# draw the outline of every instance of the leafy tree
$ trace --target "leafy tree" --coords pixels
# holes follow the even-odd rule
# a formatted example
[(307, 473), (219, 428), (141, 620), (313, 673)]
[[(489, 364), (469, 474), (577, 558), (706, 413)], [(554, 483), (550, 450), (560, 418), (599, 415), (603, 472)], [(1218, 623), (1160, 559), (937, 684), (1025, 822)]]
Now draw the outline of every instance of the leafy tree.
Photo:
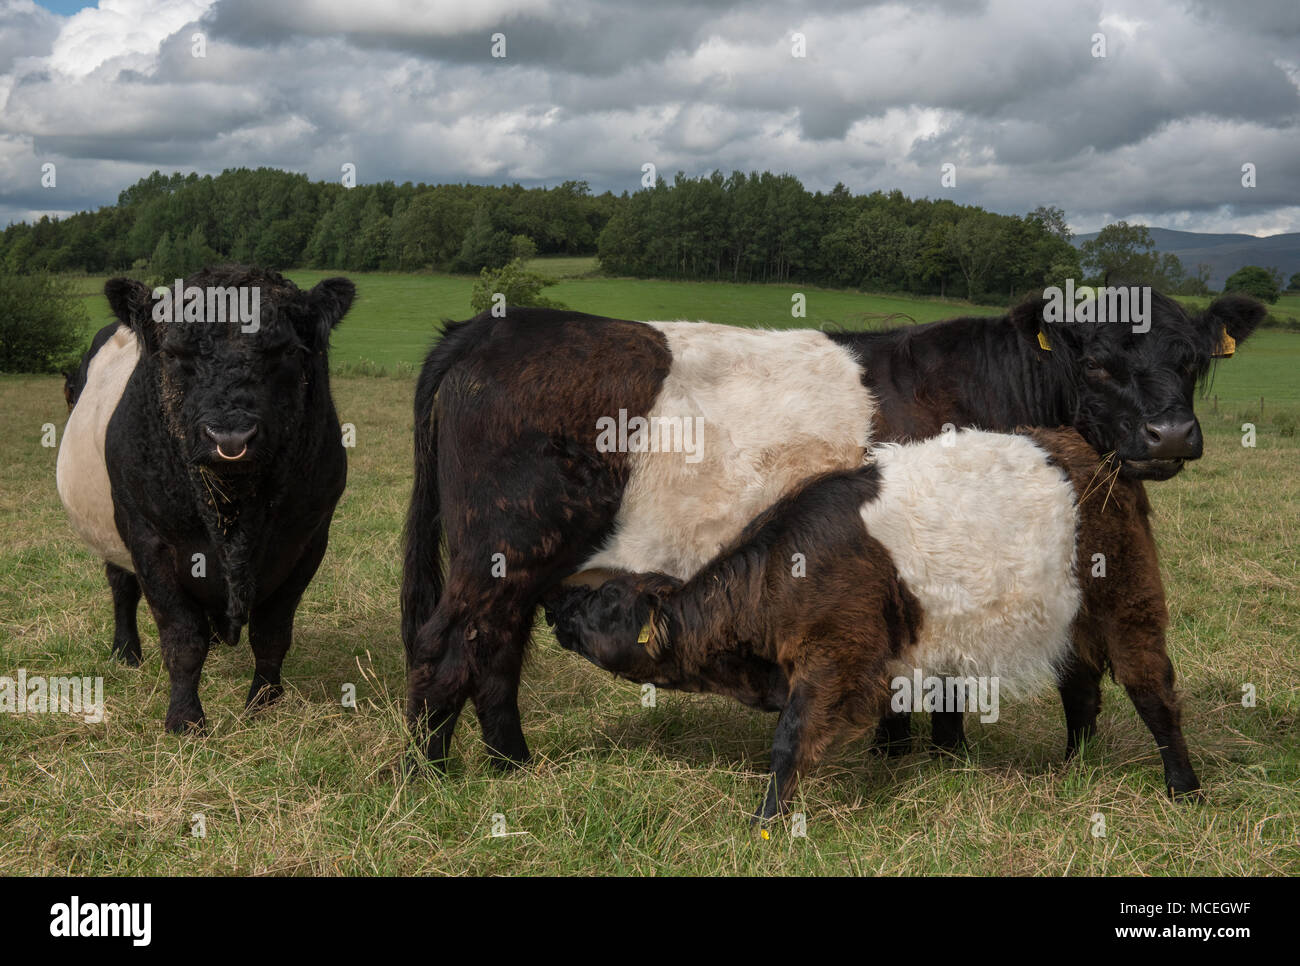
[(169, 281), (174, 278), (183, 277), (184, 273), (177, 274), (178, 266), (174, 247), (169, 232), (164, 231), (153, 251), (149, 261), (151, 273), (155, 280), (167, 279)]
[(1049, 235), (1067, 243), (1071, 241), (1074, 233), (1068, 227), (1064, 210), (1054, 206), (1039, 206), (1029, 213), (1027, 220), (1034, 223)]
[(150, 279), (156, 284), (170, 285), (176, 278), (183, 278), (221, 258), (208, 246), (201, 230), (195, 227), (188, 235), (173, 242), (169, 233), (165, 231), (149, 260)]
[(948, 236), (952, 228), (952, 224), (942, 220), (934, 220), (925, 231), (918, 254), (918, 278), (932, 290), (937, 283), (939, 297), (946, 297), (948, 282), (959, 275), (960, 271), (948, 243)]
[(513, 259), (501, 268), (493, 270), (484, 267), (474, 284), (470, 302), (472, 311), (476, 313), (492, 308), (495, 294), (504, 295), (505, 305), (556, 308), (566, 308), (563, 304), (541, 295), (543, 289), (556, 284), (556, 280), (527, 270), (520, 259)]
[(1107, 285), (1112, 280), (1136, 284), (1154, 284), (1161, 274), (1160, 260), (1147, 227), (1143, 225), (1129, 225), (1125, 220), (1103, 227), (1096, 237), (1083, 243), (1080, 248), (1082, 266), (1102, 285)]
[(1280, 283), (1278, 277), (1268, 269), (1253, 265), (1240, 268), (1226, 279), (1224, 287), (1224, 292), (1241, 292), (1271, 304), (1278, 300), (1280, 293)]
[(476, 210), (469, 228), (465, 234), (456, 263), (461, 270), (472, 270), (484, 268), (501, 268), (510, 258), (510, 236), (506, 231), (494, 229), (491, 215), (486, 205), (480, 205)]
[(1300, 292), (1300, 271), (1291, 276), (1287, 289), (1290, 292)]
[(14, 231), (15, 229), (29, 229), (28, 225), (20, 224), (11, 227), (6, 235), (10, 232), (14, 232), (13, 240), (7, 243), (4, 259), (0, 266), (0, 270), (13, 274), (20, 274), (28, 271), (29, 262), (33, 254), (35, 245), (30, 230), (23, 232)]
[(1207, 295), (1212, 293), (1209, 285), (1209, 281), (1212, 269), (1208, 263), (1198, 263), (1192, 273), (1184, 275), (1181, 281), (1170, 289), (1174, 294), (1185, 295)]
[(391, 218), (384, 212), (382, 202), (376, 197), (372, 196), (367, 202), (363, 211), (359, 228), (349, 247), (348, 263), (346, 267), (352, 270), (366, 271), (382, 268), (387, 257)]
[(75, 365), (88, 319), (84, 304), (67, 280), (44, 274), (20, 276), (0, 274), (0, 372), (52, 372)]
[(1005, 243), (1005, 232), (997, 222), (996, 217), (977, 209), (956, 223), (947, 236), (948, 247), (967, 284), (967, 298), (972, 299), (977, 292), (982, 292), (984, 279), (1001, 256)]
[(253, 249), (252, 260), (262, 267), (277, 270), (293, 267), (297, 262), (300, 246), (298, 226), (289, 218), (280, 218), (272, 222), (260, 233), (260, 237)]
[(512, 260), (525, 263), (535, 257), (537, 253), (537, 245), (528, 235), (518, 234), (510, 239), (510, 251)]
[(645, 247), (641, 230), (642, 220), (639, 214), (634, 214), (631, 209), (633, 204), (641, 206), (644, 193), (636, 195), (637, 202), (629, 201), (626, 207), (614, 213), (599, 235), (597, 251), (602, 270), (611, 275), (637, 275), (642, 273)]

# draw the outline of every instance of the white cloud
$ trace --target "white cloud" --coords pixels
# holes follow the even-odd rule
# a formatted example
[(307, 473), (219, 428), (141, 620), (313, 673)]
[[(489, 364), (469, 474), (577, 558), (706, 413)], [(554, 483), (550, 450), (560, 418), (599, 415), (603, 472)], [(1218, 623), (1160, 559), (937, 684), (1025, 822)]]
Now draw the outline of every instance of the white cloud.
[(147, 73), (153, 69), (160, 43), (185, 25), (194, 22), (212, 6), (213, 0), (100, 0), (98, 6), (84, 9), (71, 16), (63, 26), (47, 61), (49, 67), (71, 78), (81, 78), (110, 62), (118, 69), (129, 69)]

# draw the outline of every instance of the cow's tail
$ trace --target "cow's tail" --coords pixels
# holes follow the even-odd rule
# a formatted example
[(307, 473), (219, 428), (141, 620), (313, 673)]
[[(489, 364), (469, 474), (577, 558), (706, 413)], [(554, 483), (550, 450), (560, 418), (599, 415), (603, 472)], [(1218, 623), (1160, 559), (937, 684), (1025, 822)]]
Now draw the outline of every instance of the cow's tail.
[(438, 433), (436, 397), (446, 375), (477, 337), (480, 322), (477, 318), (464, 322), (447, 324), (441, 337), (427, 355), (418, 380), (414, 405), (414, 485), (404, 533), (405, 549), (401, 601), (401, 632), (409, 663), (413, 654), (417, 632), (432, 617), (443, 591), (442, 541), (443, 537), (438, 477)]

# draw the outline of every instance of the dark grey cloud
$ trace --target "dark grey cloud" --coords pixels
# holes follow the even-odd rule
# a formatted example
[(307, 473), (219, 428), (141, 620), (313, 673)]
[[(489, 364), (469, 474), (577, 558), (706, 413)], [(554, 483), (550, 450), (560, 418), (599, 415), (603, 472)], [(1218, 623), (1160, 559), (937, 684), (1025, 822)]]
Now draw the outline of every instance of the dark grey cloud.
[[(636, 190), (646, 161), (662, 174), (764, 169), (793, 172), (814, 190), (842, 181), (856, 191), (895, 188), (1018, 213), (1047, 202), (1062, 205), (1078, 228), (1096, 228), (1107, 218), (1138, 216), (1177, 227), (1259, 231), (1300, 230), (1300, 3), (1288, 2), (959, 0), (921, 4), (691, 0), (488, 0), (410, 5), (382, 0), (268, 4), (247, 0), (117, 0), (129, 16), (63, 20), (11, 0), (0, 25), (14, 24), (26, 47), (0, 43), (0, 216), (110, 202), (122, 185), (156, 168), (215, 172), (229, 166), (271, 164), (334, 180), (344, 162), (356, 163), (361, 180), (558, 182), (583, 177), (598, 189)], [(81, 186), (104, 185), (104, 191), (31, 192), (32, 173), (47, 157), (77, 171)], [(1258, 188), (1242, 189), (1239, 170), (1246, 161), (1258, 165)], [(940, 186), (939, 167), (957, 164), (957, 188)], [(506, 34), (507, 58), (490, 57), (491, 34)], [(806, 35), (807, 57), (791, 56), (793, 33)], [(207, 57), (191, 56), (194, 32), (204, 33)], [(1106, 35), (1106, 58), (1091, 55), (1095, 33)]]

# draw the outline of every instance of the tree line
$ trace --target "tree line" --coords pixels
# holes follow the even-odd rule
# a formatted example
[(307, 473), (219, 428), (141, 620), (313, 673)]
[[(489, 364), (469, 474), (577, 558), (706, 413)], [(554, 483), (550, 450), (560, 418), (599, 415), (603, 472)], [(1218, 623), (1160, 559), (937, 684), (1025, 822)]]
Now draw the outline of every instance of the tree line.
[(1045, 205), (1022, 216), (999, 214), (943, 199), (909, 198), (898, 190), (854, 196), (842, 183), (827, 192), (810, 192), (792, 174), (738, 173), (674, 178), (634, 192), (593, 194), (585, 181), (572, 181), (550, 188), (382, 182), (350, 188), (271, 168), (237, 168), (212, 176), (155, 172), (120, 193), (116, 204), (62, 218), (10, 225), (0, 236), (0, 274), (132, 272), (154, 279), (178, 278), (209, 262), (228, 260), (279, 269), (303, 267), (350, 271), (374, 270), (479, 272), (538, 254), (598, 255), (605, 273), (628, 276), (747, 282), (789, 282), (1003, 302), (1019, 293), (1073, 279), (1095, 284), (1113, 278), (1187, 295), (1208, 292), (1204, 266), (1187, 271), (1174, 255), (1157, 254), (1144, 226), (1110, 225), (1095, 239), (1075, 247), (1062, 209)]
[(213, 176), (154, 173), (121, 192), (115, 205), (61, 219), (42, 218), (33, 224), (11, 224), (0, 237), (0, 273), (148, 271), (160, 278), (172, 278), (216, 260), (252, 263), (279, 270), (303, 266), (354, 271), (429, 269), (472, 272), (502, 265), (519, 254), (595, 254), (597, 237), (620, 200), (610, 192), (595, 196), (584, 181), (571, 181), (554, 188), (453, 184), (435, 185), (385, 182), (349, 188), (270, 168), (238, 168)]

